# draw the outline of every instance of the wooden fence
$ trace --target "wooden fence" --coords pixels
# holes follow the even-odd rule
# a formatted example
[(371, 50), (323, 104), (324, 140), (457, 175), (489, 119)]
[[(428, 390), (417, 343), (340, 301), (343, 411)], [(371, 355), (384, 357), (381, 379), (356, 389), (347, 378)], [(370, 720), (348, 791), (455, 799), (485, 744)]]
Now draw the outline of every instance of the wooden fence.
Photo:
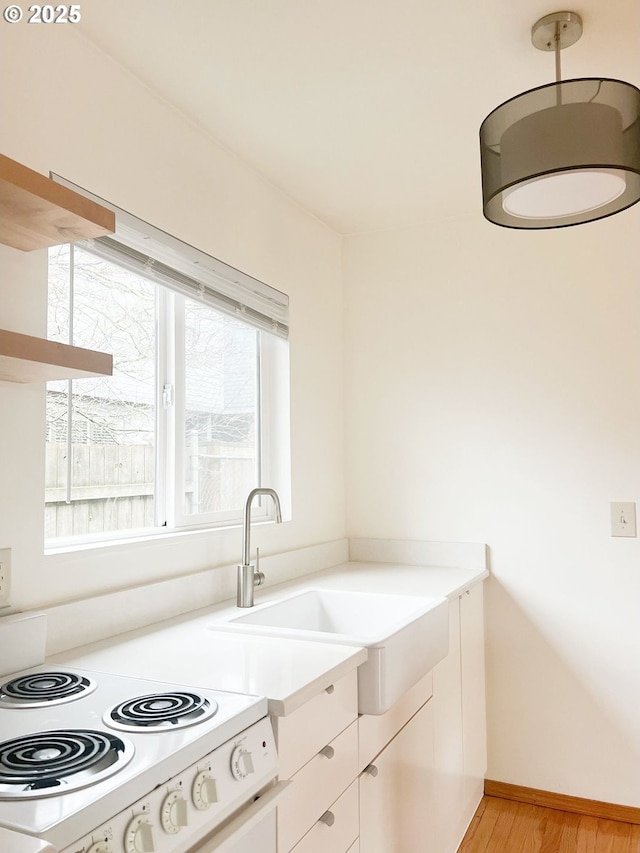
[[(45, 515), (45, 537), (49, 539), (110, 531), (148, 528), (154, 526), (154, 448), (147, 445), (101, 444), (72, 444), (72, 478), (71, 503), (66, 504), (67, 444), (46, 443)], [(255, 483), (255, 459), (245, 448), (221, 448), (219, 443), (198, 446), (197, 462), (188, 466), (186, 479), (185, 512), (199, 511), (206, 512), (225, 511), (241, 506), (249, 490)]]
[(115, 530), (144, 528), (154, 525), (153, 495), (154, 491), (154, 448), (144, 445), (72, 444), (72, 477), (71, 504), (66, 504), (67, 444), (46, 443), (45, 503), (45, 538), (54, 538)]

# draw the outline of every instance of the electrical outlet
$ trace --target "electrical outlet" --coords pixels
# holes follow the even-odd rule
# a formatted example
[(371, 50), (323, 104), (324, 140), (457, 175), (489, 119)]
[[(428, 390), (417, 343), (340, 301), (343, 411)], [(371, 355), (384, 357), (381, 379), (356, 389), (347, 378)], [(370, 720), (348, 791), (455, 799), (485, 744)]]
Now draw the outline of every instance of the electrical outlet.
[(6, 607), (10, 605), (10, 591), (11, 569), (11, 549), (8, 548), (4, 549), (0, 549), (0, 608)]
[(615, 502), (610, 504), (611, 510), (611, 535), (614, 537), (636, 537), (636, 506), (634, 502)]

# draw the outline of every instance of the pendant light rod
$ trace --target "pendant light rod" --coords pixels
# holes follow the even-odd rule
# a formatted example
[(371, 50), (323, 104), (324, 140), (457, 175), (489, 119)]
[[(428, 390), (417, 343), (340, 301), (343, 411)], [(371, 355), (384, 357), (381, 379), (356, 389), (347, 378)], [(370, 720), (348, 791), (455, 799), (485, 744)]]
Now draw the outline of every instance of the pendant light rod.
[[(555, 51), (555, 72), (557, 85), (562, 82), (561, 59), (561, 51), (577, 42), (582, 35), (583, 29), (582, 21), (578, 13), (562, 11), (549, 14), (538, 20), (533, 26), (531, 32), (532, 43), (538, 49), (546, 51)], [(562, 106), (562, 88), (558, 86), (556, 92), (556, 106)]]
[[(561, 35), (560, 22), (556, 20), (555, 27), (555, 34), (554, 38), (555, 46), (555, 63), (556, 83), (561, 84)], [(557, 84), (556, 93), (556, 106), (561, 106), (562, 102), (562, 87)]]
[(561, 83), (561, 49), (562, 51), (561, 43), (560, 22), (556, 20), (555, 29), (555, 34), (554, 38), (555, 46), (555, 62), (556, 82)]
[[(556, 83), (562, 83), (561, 58), (561, 51), (574, 44), (581, 38), (583, 30), (582, 20), (577, 13), (564, 11), (549, 14), (538, 20), (533, 26), (531, 32), (532, 43), (537, 49), (547, 51), (555, 51), (555, 67)], [(561, 89), (558, 85), (556, 96), (556, 103), (559, 107), (562, 102)]]

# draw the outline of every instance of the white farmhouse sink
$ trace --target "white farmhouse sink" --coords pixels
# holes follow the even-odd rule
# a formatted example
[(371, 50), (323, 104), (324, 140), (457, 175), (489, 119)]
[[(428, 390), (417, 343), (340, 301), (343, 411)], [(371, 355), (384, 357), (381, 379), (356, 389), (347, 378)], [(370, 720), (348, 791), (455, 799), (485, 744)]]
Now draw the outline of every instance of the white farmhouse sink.
[(360, 713), (382, 714), (439, 661), (448, 654), (448, 599), (342, 591), (329, 589), (310, 589), (276, 601), (257, 606), (227, 621), (209, 625), (211, 629), (361, 646), (368, 649), (368, 659), (358, 669), (358, 701)]

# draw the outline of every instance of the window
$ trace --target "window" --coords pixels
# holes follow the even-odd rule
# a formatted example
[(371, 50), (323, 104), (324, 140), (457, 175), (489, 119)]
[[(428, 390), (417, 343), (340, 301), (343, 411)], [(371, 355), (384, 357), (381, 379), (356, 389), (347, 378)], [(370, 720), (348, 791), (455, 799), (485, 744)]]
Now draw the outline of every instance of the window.
[(117, 235), (55, 248), (49, 251), (49, 338), (114, 354), (114, 376), (47, 383), (45, 538), (49, 546), (240, 522), (246, 494), (257, 485), (274, 485), (288, 506), (288, 360), (287, 297), (117, 210)]

